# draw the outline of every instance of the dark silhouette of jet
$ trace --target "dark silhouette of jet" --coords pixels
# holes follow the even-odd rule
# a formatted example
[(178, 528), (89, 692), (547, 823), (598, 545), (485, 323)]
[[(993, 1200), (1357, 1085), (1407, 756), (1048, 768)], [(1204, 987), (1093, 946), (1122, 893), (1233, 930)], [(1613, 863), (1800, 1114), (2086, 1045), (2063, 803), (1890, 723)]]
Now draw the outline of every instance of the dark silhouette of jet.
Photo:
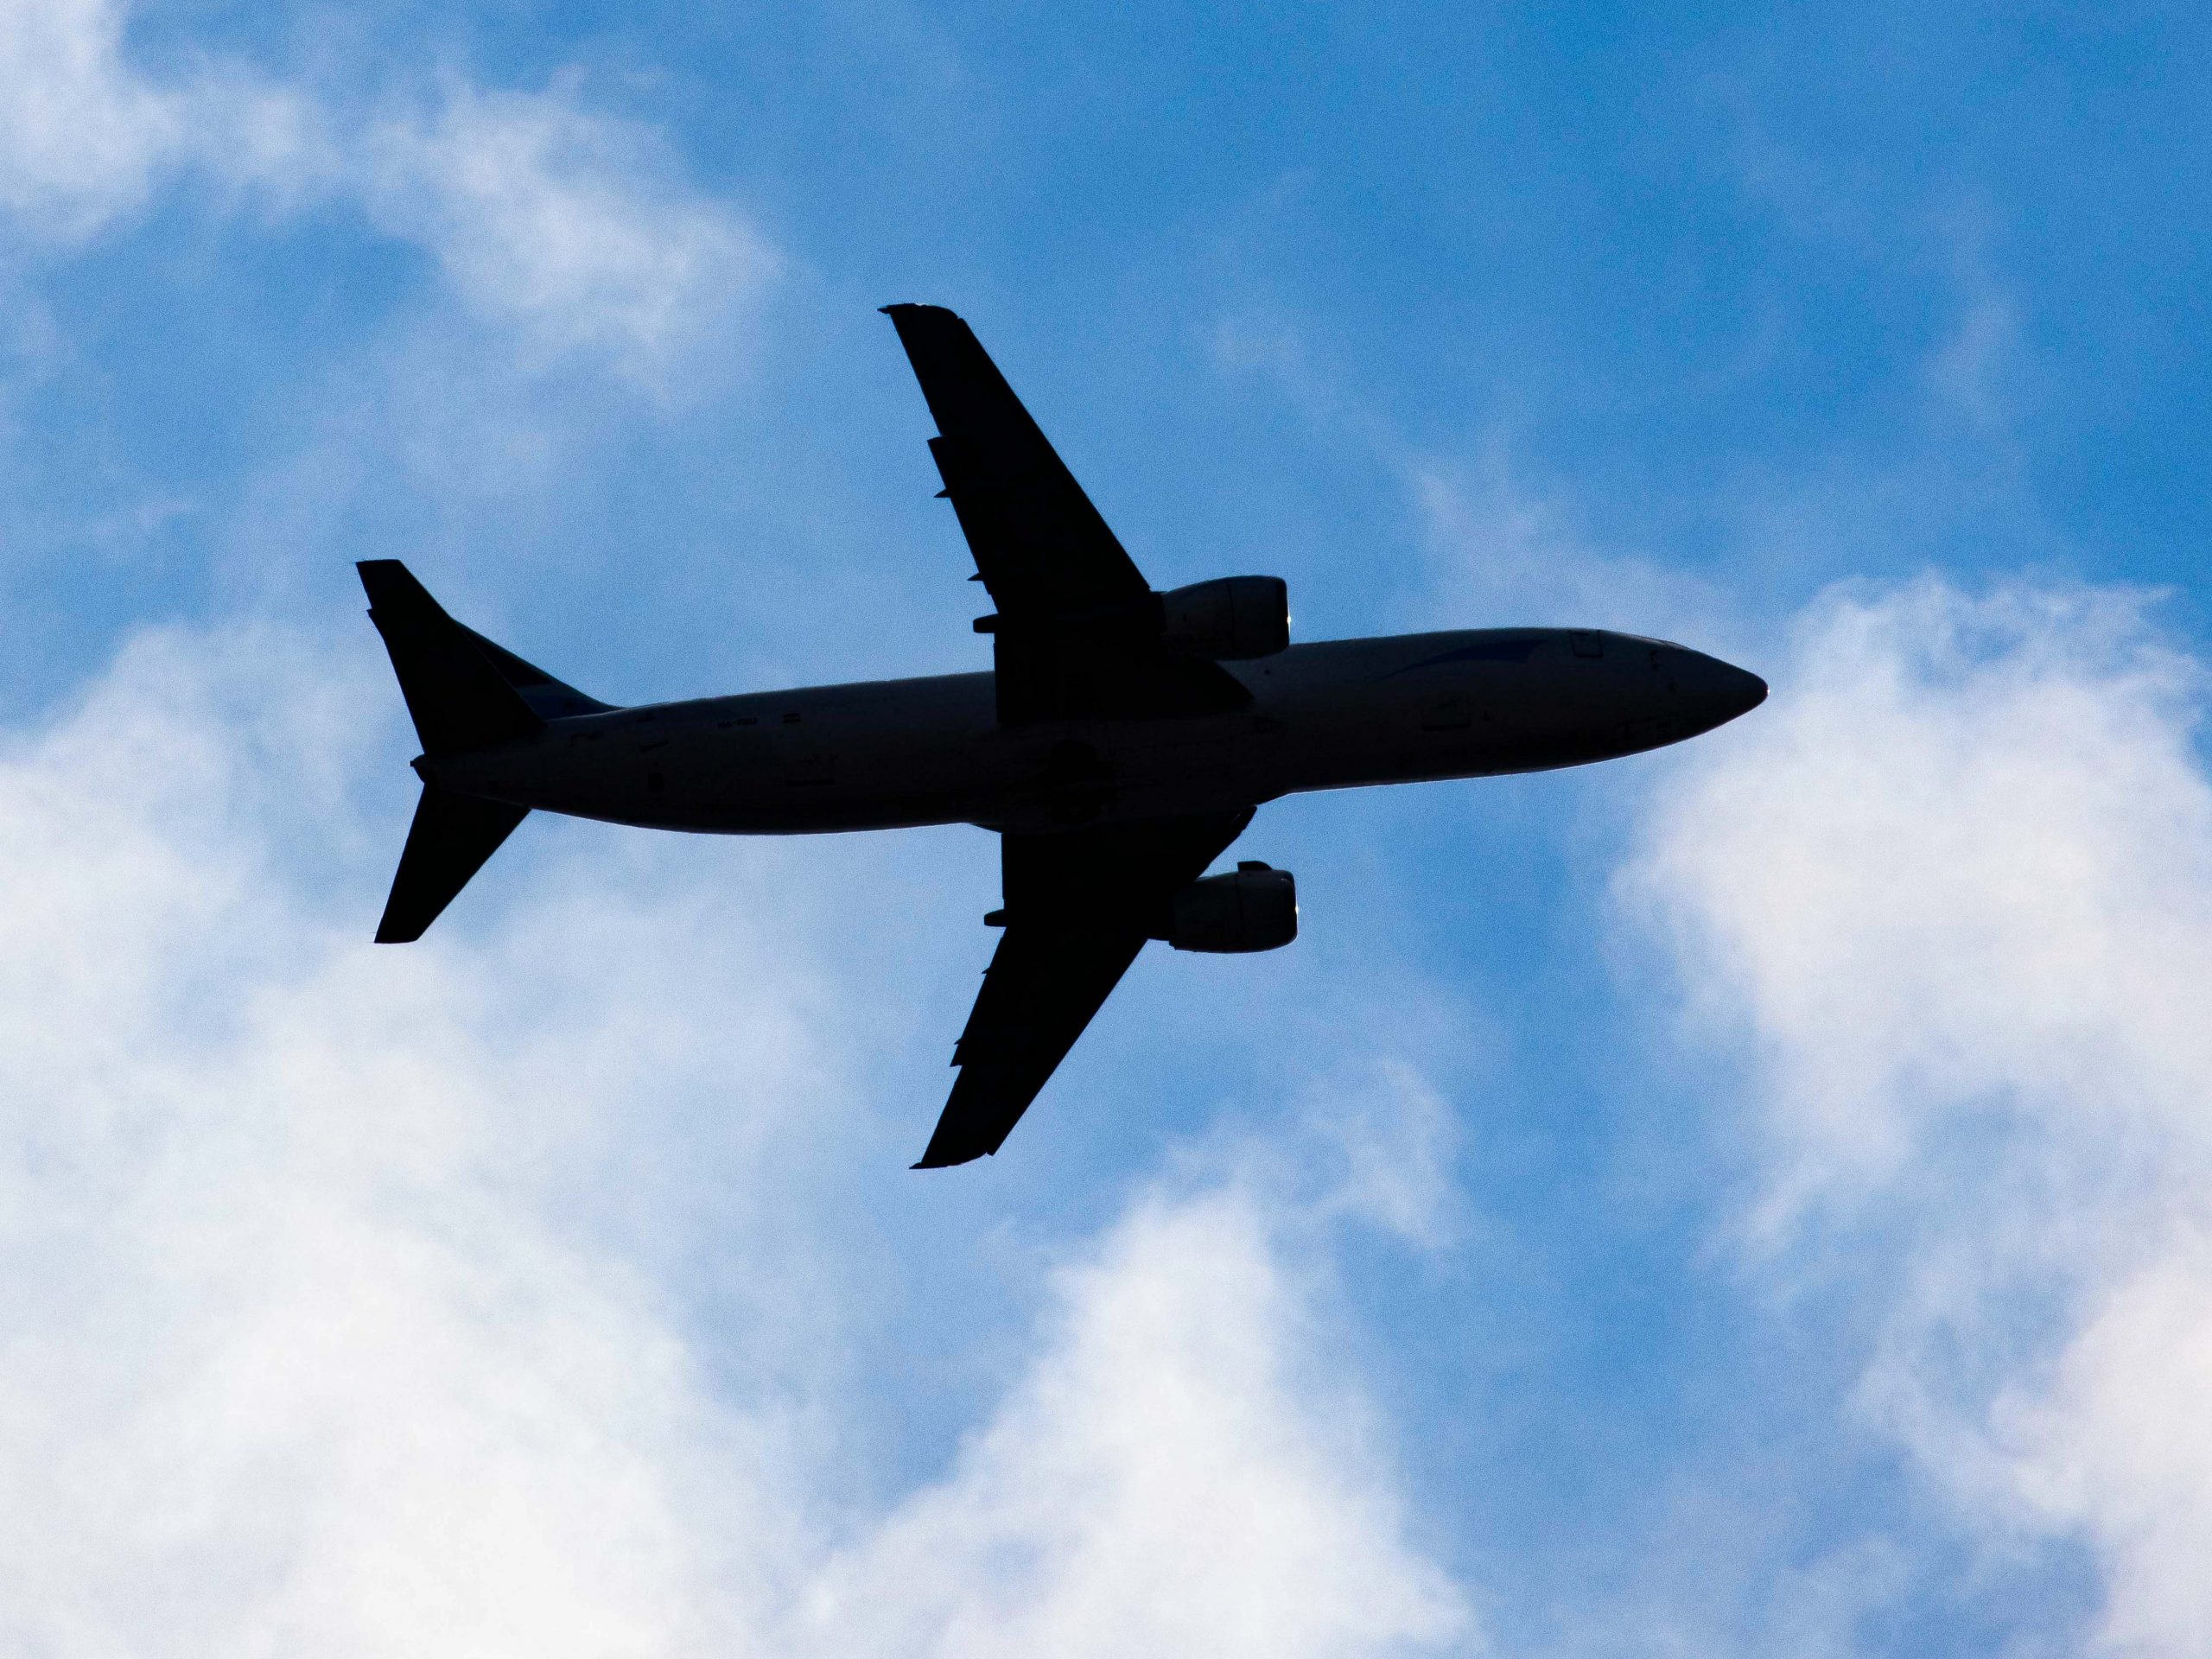
[(1491, 629), (1291, 645), (1285, 582), (1241, 575), (1159, 593), (1149, 585), (963, 321), (947, 308), (907, 303), (887, 308), (940, 432), (929, 444), (996, 613), (973, 625), (993, 642), (995, 671), (838, 685), (618, 709), (582, 694), (450, 618), (397, 560), (365, 561), (358, 567), (424, 752), (412, 763), (424, 785), (377, 939), (416, 940), (531, 809), (652, 828), (718, 833), (804, 833), (971, 822), (1001, 835), (1002, 900), (984, 919), (1004, 931), (952, 1059), (960, 1074), (918, 1168), (956, 1165), (995, 1152), (1148, 939), (1203, 952), (1255, 951), (1287, 945), (1298, 931), (1293, 875), (1253, 861), (1205, 875), (1264, 803), (1291, 791), (1525, 772), (1597, 761), (1688, 739), (1753, 709), (1768, 688), (1750, 672), (1670, 643), (1590, 629)]

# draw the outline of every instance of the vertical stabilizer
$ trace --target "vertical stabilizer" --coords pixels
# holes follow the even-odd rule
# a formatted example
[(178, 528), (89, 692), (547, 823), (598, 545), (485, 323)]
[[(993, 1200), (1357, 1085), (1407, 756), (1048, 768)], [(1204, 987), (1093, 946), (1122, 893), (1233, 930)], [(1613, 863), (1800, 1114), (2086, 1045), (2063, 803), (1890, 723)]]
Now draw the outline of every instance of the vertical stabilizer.
[(426, 782), (376, 938), (378, 943), (404, 943), (417, 939), (528, 813), (526, 808), (464, 796)]
[[(426, 756), (434, 758), (469, 753), (531, 737), (543, 729), (546, 721), (607, 709), (453, 620), (398, 560), (363, 561), (357, 567)], [(528, 813), (527, 809), (461, 794), (426, 781), (376, 938), (381, 944), (417, 939)]]
[(371, 602), (370, 616), (382, 635), (425, 753), (435, 756), (479, 749), (530, 735), (543, 725), (540, 716), (480, 646), (478, 637), (451, 618), (397, 559), (359, 562), (358, 570)]

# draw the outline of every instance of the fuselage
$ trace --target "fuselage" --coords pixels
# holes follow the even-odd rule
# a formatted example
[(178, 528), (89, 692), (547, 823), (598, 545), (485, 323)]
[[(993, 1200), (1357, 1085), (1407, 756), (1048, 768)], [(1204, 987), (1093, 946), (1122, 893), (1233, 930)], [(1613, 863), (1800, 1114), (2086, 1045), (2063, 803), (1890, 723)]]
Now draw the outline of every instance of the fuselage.
[(1058, 721), (1002, 727), (991, 672), (830, 685), (640, 706), (552, 720), (535, 736), (493, 749), (415, 762), (426, 781), (520, 806), (633, 825), (713, 833), (824, 833), (963, 822), (1024, 832), (1252, 806), (1294, 791), (1545, 770), (1631, 753), (1696, 735), (1757, 705), (1766, 689), (1756, 677), (1679, 645), (1595, 630), (1507, 629), (1427, 633), (1305, 644), (1257, 660), (1222, 664), (1252, 693), (1250, 706), (1233, 713), (1162, 719)]

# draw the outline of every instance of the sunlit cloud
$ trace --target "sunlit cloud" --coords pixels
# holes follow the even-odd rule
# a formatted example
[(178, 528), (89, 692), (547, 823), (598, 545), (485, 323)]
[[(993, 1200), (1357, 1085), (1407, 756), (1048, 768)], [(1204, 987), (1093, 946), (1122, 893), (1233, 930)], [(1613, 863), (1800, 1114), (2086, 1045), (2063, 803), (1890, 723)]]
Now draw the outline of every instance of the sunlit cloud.
[(2143, 594), (2011, 586), (1976, 598), (1933, 580), (1831, 593), (1803, 619), (1767, 710), (1688, 758), (1657, 799), (1627, 892), (1671, 943), (1698, 1022), (1709, 1039), (1746, 1046), (1742, 1128), (1752, 1139), (1759, 1194), (1744, 1242), (1783, 1281), (1838, 1286), (1872, 1317), (1859, 1405), (1951, 1490), (1965, 1515), (2003, 1535), (2075, 1535), (2091, 1542), (2107, 1569), (2106, 1638), (2129, 1651), (2197, 1653), (2212, 1618), (2202, 1562), (2212, 1553), (2212, 1457), (2196, 1404), (2212, 1387), (2212, 1032), (2202, 992), (2212, 977), (2212, 792), (2196, 741), (2204, 672), (2157, 631)]
[(588, 113), (557, 94), (486, 93), (455, 85), (431, 116), (378, 121), (365, 136), (363, 194), (378, 225), (435, 250), (457, 289), (480, 312), (512, 320), (538, 350), (552, 357), (604, 358), (646, 382), (662, 383), (718, 312), (747, 310), (779, 262), (766, 241), (741, 219), (673, 183), (668, 162), (639, 130)]
[[(1294, 1253), (1325, 1253), (1338, 1217), (1420, 1218), (1421, 1193), (1286, 1192), (1222, 1159), (1141, 1190), (1098, 1240), (1071, 1246), (1045, 1295), (1045, 1325), (942, 1477), (855, 1515), (836, 1445), (796, 1425), (866, 1414), (840, 1380), (836, 1229), (786, 1197), (842, 1145), (861, 1110), (813, 988), (834, 970), (779, 932), (769, 882), (707, 899), (595, 863), (588, 880), (557, 868), (505, 912), (398, 951), (365, 944), (376, 893), (330, 878), (358, 853), (383, 869), (393, 849), (363, 846), (351, 797), (385, 726), (370, 712), (389, 688), (332, 667), (327, 649), (283, 631), (149, 632), (66, 709), (0, 739), (0, 976), (10, 1078), (0, 1098), (0, 1645), (48, 1653), (678, 1654), (710, 1652), (1395, 1654), (1465, 1636), (1461, 1594), (1408, 1541), (1389, 1446), (1325, 1332), (1326, 1299)], [(763, 1293), (734, 1298), (710, 1351), (667, 1264), (734, 1237)], [(1416, 1113), (1395, 1144), (1433, 1141), (1434, 1100), (1399, 1078), (1358, 1107), (1387, 1136), (1393, 1098)]]
[(595, 362), (653, 390), (665, 389), (701, 348), (715, 346), (751, 311), (780, 262), (770, 241), (738, 210), (699, 191), (652, 130), (588, 108), (568, 81), (538, 91), (491, 90), (450, 74), (420, 86), (336, 86), (278, 78), (241, 59), (202, 54), (166, 78), (139, 69), (128, 51), (129, 9), (118, 0), (10, 0), (0, 8), (0, 207), (30, 238), (62, 250), (113, 231), (165, 185), (189, 181), (264, 214), (283, 215), (331, 201), (353, 204), (378, 231), (429, 250), (470, 309), (512, 328), (542, 362)]
[(1140, 1200), (1094, 1257), (1061, 1277), (1059, 1327), (1044, 1355), (941, 1486), (918, 1495), (815, 1586), (813, 1616), (837, 1635), (824, 1650), (953, 1655), (1350, 1655), (1425, 1651), (1468, 1634), (1464, 1600), (1447, 1578), (1408, 1549), (1398, 1505), (1362, 1441), (1342, 1374), (1297, 1334), (1311, 1318), (1251, 1192), (1233, 1188)]

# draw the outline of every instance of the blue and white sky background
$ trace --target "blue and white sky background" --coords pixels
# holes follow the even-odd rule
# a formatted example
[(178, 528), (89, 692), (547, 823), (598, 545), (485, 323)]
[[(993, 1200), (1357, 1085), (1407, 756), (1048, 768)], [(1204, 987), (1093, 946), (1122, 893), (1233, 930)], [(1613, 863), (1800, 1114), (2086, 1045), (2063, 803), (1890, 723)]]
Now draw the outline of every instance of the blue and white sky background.
[[(2206, 753), (2212, 29), (2181, 4), (1233, 7), (854, 0), (769, 8), (0, 0), (0, 1649), (33, 1655), (620, 1656), (2207, 1655), (2212, 1643), (2212, 800)], [(412, 806), (411, 740), (351, 562), (403, 556), (460, 616), (599, 696), (623, 702), (985, 664), (968, 558), (923, 445), (931, 428), (880, 303), (961, 309), (1157, 585), (1256, 569), (1288, 577), (1302, 637), (1511, 623), (1615, 625), (1718, 651), (1773, 682), (1764, 709), (1685, 748), (1574, 773), (1283, 801), (1239, 845), (1300, 873), (1305, 937), (1249, 961), (1148, 954), (998, 1160), (914, 1175), (991, 934), (995, 846), (973, 829), (779, 842), (682, 838), (533, 818), (421, 945), (367, 944)]]

